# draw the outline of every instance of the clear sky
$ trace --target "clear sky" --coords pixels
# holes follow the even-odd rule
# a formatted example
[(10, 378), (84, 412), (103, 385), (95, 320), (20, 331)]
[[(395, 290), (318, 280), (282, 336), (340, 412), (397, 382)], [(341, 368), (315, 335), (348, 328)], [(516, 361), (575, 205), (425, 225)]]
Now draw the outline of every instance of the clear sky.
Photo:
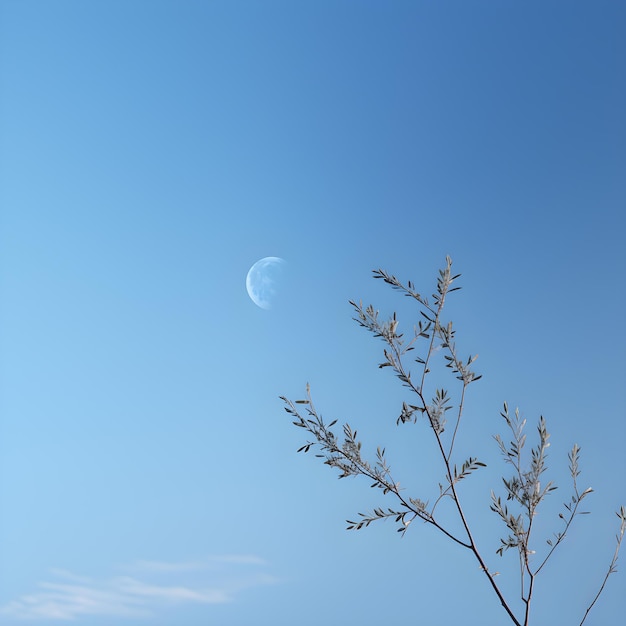
[[(413, 526), (402, 540), (388, 521), (357, 533), (345, 531), (345, 520), (386, 501), (363, 481), (343, 480), (313, 457), (295, 454), (306, 438), (284, 412), (279, 397), (302, 398), (307, 381), (323, 416), (351, 422), (369, 452), (384, 444), (391, 464), (413, 496), (428, 499), (441, 478), (440, 466), (430, 463), (425, 426), (394, 426), (404, 395), (389, 370), (377, 370), (382, 346), (353, 322), (348, 299), (364, 299), (411, 327), (417, 315), (401, 297), (370, 276), (380, 266), (430, 293), (448, 253), (464, 287), (449, 303), (462, 354), (477, 353), (482, 380), (470, 389), (459, 447), (489, 464), (467, 487), (468, 510), (485, 556), (517, 607), (516, 557), (495, 555), (503, 530), (489, 507), (489, 489), (499, 487), (502, 468), (492, 433), (501, 432), (502, 401), (521, 408), (531, 432), (542, 413), (552, 434), (550, 468), (559, 487), (545, 513), (544, 537), (558, 530), (558, 506), (570, 496), (566, 453), (576, 441), (582, 448), (582, 486), (596, 489), (587, 502), (593, 514), (579, 519), (536, 590), (536, 625), (578, 624), (614, 552), (618, 505), (626, 503), (626, 334), (624, 322), (626, 299), (626, 5), (620, 1), (182, 0), (0, 0), (0, 622), (3, 626), (75, 623), (87, 626), (219, 626), (410, 623), (503, 625), (506, 617), (471, 557), (425, 526)], [(257, 259), (283, 257), (290, 272), (280, 301), (273, 309), (258, 308), (246, 294), (246, 274)], [(587, 624), (614, 624), (626, 611), (626, 567), (620, 568)]]

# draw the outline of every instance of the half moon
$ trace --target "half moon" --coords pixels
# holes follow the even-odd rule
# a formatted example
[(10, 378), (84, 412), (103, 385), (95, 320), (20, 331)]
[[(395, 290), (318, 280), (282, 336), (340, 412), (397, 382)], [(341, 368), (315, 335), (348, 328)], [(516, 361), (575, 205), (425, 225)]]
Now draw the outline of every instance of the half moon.
[(279, 257), (265, 257), (254, 264), (248, 272), (246, 279), (246, 288), (249, 296), (254, 303), (261, 308), (268, 310), (272, 308), (272, 303), (281, 288), (284, 278), (286, 261)]

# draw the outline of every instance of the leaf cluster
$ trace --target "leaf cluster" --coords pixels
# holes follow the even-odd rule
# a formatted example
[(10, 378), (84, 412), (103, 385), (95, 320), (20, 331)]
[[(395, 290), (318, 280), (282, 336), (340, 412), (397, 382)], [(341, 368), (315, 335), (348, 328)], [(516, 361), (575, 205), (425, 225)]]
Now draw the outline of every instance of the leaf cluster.
[[(280, 397), (286, 405), (285, 410), (294, 418), (293, 424), (308, 431), (315, 438), (299, 448), (298, 452), (308, 453), (313, 446), (318, 446), (320, 452), (314, 456), (325, 459), (323, 463), (338, 470), (340, 479), (352, 476), (364, 476), (371, 481), (370, 487), (380, 489), (384, 495), (393, 494), (400, 502), (401, 510), (375, 508), (372, 513), (358, 513), (363, 519), (358, 522), (348, 521), (348, 529), (358, 530), (369, 525), (372, 521), (394, 517), (399, 526), (398, 530), (403, 533), (412, 519), (419, 517), (426, 521), (434, 522), (427, 510), (427, 504), (418, 498), (404, 497), (401, 493), (400, 484), (393, 479), (390, 467), (386, 459), (384, 447), (377, 449), (374, 463), (361, 457), (362, 444), (357, 437), (357, 431), (352, 429), (348, 424), (343, 424), (343, 437), (339, 437), (332, 429), (336, 425), (337, 420), (326, 423), (313, 404), (310, 393), (310, 388), (307, 384), (307, 398), (293, 402), (284, 397)], [(304, 414), (296, 405), (302, 405), (305, 409)]]

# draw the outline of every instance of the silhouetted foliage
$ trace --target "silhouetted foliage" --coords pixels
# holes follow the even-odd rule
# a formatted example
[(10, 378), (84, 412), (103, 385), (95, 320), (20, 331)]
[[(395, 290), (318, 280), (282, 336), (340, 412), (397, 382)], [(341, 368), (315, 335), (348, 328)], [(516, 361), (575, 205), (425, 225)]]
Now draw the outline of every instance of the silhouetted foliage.
[[(591, 487), (580, 491), (578, 486), (580, 447), (575, 444), (569, 454), (569, 468), (572, 479), (572, 494), (559, 515), (562, 526), (547, 542), (546, 552), (539, 558), (534, 547), (533, 524), (541, 502), (557, 488), (552, 481), (543, 479), (550, 436), (544, 418), (540, 417), (537, 429), (538, 441), (530, 450), (530, 459), (526, 454), (525, 421), (516, 409), (512, 416), (505, 402), (501, 415), (513, 439), (506, 444), (500, 435), (494, 435), (505, 463), (511, 467), (511, 475), (503, 478), (504, 494), (491, 493), (491, 510), (497, 514), (506, 528), (506, 536), (500, 538), (499, 556), (512, 549), (518, 554), (523, 615), (516, 615), (496, 582), (497, 573), (489, 569), (475, 540), (458, 491), (459, 482), (486, 465), (477, 458), (470, 457), (459, 463), (455, 458), (455, 443), (461, 422), (467, 388), (481, 378), (473, 370), (475, 355), (462, 360), (457, 351), (453, 323), (443, 321), (444, 304), (448, 295), (460, 288), (454, 285), (460, 275), (451, 274), (452, 260), (447, 256), (445, 267), (439, 271), (436, 291), (430, 300), (418, 293), (410, 280), (406, 285), (380, 268), (372, 274), (417, 303), (420, 317), (409, 339), (400, 332), (396, 313), (383, 322), (372, 304), (364, 308), (361, 302), (350, 302), (356, 313), (355, 321), (385, 343), (380, 368), (391, 368), (404, 387), (410, 390), (412, 404), (404, 401), (396, 425), (415, 423), (422, 416), (433, 435), (433, 442), (443, 463), (444, 479), (439, 485), (439, 497), (432, 503), (404, 495), (397, 481), (393, 478), (385, 454), (385, 448), (379, 447), (373, 462), (363, 457), (357, 432), (345, 423), (340, 436), (335, 433), (336, 420), (326, 424), (314, 405), (307, 385), (306, 398), (293, 402), (284, 397), (285, 409), (294, 419), (293, 424), (307, 431), (313, 438), (297, 450), (306, 453), (315, 448), (325, 464), (338, 470), (340, 478), (363, 475), (376, 488), (393, 497), (395, 505), (384, 508), (378, 507), (367, 513), (359, 513), (360, 520), (347, 521), (349, 530), (359, 530), (378, 520), (392, 518), (403, 536), (413, 520), (418, 519), (442, 533), (461, 547), (472, 552), (483, 574), (512, 622), (518, 626), (528, 626), (534, 587), (538, 576), (563, 540), (576, 516), (588, 512), (579, 510), (582, 502), (592, 491)], [(445, 365), (458, 380), (461, 387), (458, 404), (454, 405), (446, 389), (437, 388), (429, 392), (427, 384), (434, 353), (439, 350), (444, 352)], [(617, 558), (626, 527), (626, 509), (623, 505), (617, 513), (620, 522), (614, 554), (596, 595), (581, 617), (581, 626), (602, 592), (610, 575), (616, 571)], [(453, 502), (453, 513), (458, 519), (462, 532), (451, 530), (454, 526), (436, 512), (437, 504), (446, 497)], [(419, 367), (418, 375), (412, 374), (405, 363), (410, 359)], [(452, 429), (448, 427), (447, 414), (451, 414)]]

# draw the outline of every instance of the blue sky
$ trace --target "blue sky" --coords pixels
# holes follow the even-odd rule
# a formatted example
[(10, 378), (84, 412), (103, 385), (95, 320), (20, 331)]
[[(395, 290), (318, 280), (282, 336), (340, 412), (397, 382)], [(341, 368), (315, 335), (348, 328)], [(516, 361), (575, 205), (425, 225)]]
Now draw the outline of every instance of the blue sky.
[[(550, 469), (560, 488), (545, 512), (545, 536), (558, 529), (557, 508), (569, 497), (567, 453), (575, 441), (582, 447), (582, 484), (595, 488), (589, 507), (537, 586), (535, 624), (578, 623), (609, 563), (618, 521), (613, 512), (626, 501), (625, 421), (626, 187), (626, 7), (621, 2), (232, 1), (0, 1), (0, 612), (2, 624), (203, 625), (358, 623), (503, 624), (505, 616), (470, 557), (426, 528), (414, 527), (401, 540), (390, 522), (356, 533), (345, 531), (345, 519), (385, 502), (361, 481), (340, 481), (313, 456), (295, 455), (304, 438), (284, 413), (278, 396), (301, 397), (308, 381), (323, 416), (351, 422), (370, 452), (385, 444), (390, 461), (417, 496), (426, 499), (441, 476), (429, 455), (424, 424), (397, 430), (395, 420), (404, 395), (391, 375), (376, 368), (382, 347), (353, 322), (349, 298), (371, 302), (410, 328), (417, 317), (407, 302), (370, 276), (380, 266), (429, 292), (448, 253), (463, 276), (450, 308), (462, 353), (477, 353), (482, 380), (471, 389), (460, 446), (489, 465), (467, 488), (468, 508), (484, 553), (516, 606), (516, 559), (495, 554), (502, 528), (489, 508), (489, 489), (499, 487), (502, 468), (492, 433), (501, 432), (501, 402), (520, 407), (531, 428), (542, 413), (552, 434)], [(263, 311), (246, 295), (245, 276), (257, 259), (284, 257), (290, 270), (279, 307)], [(626, 611), (626, 576), (613, 576), (587, 624), (611, 624)]]

